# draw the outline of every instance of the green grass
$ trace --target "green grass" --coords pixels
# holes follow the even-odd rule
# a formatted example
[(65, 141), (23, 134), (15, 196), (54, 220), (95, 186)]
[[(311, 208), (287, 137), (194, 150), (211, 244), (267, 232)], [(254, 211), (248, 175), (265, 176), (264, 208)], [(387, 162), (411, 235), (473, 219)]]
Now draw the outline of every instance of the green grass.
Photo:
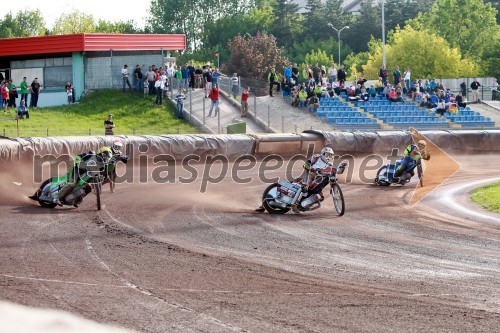
[(500, 182), (481, 187), (473, 191), (471, 195), (471, 199), (478, 204), (482, 206), (488, 210), (493, 212), (500, 213)]
[[(119, 90), (99, 90), (81, 98), (78, 104), (34, 109), (30, 109), (30, 120), (19, 120), (19, 137), (71, 136), (104, 135), (104, 121), (109, 113), (113, 114), (115, 126), (114, 135), (173, 134), (201, 133), (199, 129), (176, 117), (176, 108), (169, 100), (160, 107), (152, 103), (152, 96), (145, 98), (139, 93), (123, 93)], [(0, 134), (9, 137), (18, 137), (16, 121), (5, 120), (0, 122)], [(0, 112), (0, 120), (15, 117), (17, 109), (9, 108), (7, 113)]]

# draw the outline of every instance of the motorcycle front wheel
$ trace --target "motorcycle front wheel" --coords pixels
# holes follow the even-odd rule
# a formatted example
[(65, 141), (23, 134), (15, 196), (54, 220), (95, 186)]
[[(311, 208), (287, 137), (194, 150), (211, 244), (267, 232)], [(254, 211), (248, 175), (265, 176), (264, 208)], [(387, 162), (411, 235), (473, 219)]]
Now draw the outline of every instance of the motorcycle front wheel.
[(96, 194), (97, 208), (97, 210), (101, 210), (101, 184), (99, 181), (95, 181), (93, 184), (94, 193)]
[(337, 183), (334, 183), (331, 188), (331, 191), (334, 207), (338, 215), (339, 216), (343, 216), (345, 212), (345, 203), (342, 191), (340, 187)]
[(269, 202), (274, 201), (278, 194), (277, 184), (270, 184), (265, 190), (262, 197), (262, 202), (264, 207), (268, 213), (273, 214), (284, 214), (286, 213), (291, 209), (289, 208), (272, 207), (269, 203)]

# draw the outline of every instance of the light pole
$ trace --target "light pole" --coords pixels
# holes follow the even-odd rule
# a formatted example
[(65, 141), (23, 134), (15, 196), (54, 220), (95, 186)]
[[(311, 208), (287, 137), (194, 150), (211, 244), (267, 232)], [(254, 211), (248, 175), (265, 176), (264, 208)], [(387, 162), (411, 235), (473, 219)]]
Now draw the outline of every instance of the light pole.
[(381, 6), (382, 32), (382, 49), (383, 57), (382, 62), (383, 60), (383, 65), (386, 65), (386, 60), (385, 41), (385, 19), (384, 0), (381, 1)]
[(341, 31), (345, 29), (349, 29), (349, 26), (345, 26), (340, 29), (335, 28), (331, 23), (328, 23), (328, 25), (336, 31), (337, 31), (338, 35), (338, 40), (339, 48), (338, 46), (339, 52), (339, 63), (338, 65), (340, 69), (341, 63), (340, 55), (341, 47), (340, 42), (341, 44), (340, 35)]

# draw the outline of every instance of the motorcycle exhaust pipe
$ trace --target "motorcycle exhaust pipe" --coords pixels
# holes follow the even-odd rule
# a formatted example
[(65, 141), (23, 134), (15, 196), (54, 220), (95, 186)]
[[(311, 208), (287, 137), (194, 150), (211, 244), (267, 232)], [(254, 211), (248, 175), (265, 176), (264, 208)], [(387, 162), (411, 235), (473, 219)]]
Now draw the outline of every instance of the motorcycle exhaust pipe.
[(280, 202), (275, 201), (273, 200), (268, 202), (269, 206), (273, 207), (274, 208), (280, 208), (285, 209), (287, 208), (287, 204)]

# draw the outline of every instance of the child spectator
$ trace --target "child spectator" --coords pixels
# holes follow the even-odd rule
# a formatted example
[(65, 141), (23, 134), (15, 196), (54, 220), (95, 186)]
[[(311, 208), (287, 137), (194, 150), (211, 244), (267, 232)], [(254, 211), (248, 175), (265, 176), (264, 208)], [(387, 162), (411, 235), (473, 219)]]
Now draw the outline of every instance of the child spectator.
[(186, 98), (186, 97), (183, 93), (183, 89), (181, 88), (175, 98), (177, 109), (177, 115), (179, 119), (183, 119), (183, 111), (184, 101)]
[(67, 100), (68, 105), (71, 105), (73, 101), (73, 90), (72, 86), (70, 82), (68, 82), (65, 87), (66, 90)]
[(147, 76), (146, 76), (144, 80), (143, 87), (144, 98), (148, 98), (147, 97), (149, 93), (149, 80)]

